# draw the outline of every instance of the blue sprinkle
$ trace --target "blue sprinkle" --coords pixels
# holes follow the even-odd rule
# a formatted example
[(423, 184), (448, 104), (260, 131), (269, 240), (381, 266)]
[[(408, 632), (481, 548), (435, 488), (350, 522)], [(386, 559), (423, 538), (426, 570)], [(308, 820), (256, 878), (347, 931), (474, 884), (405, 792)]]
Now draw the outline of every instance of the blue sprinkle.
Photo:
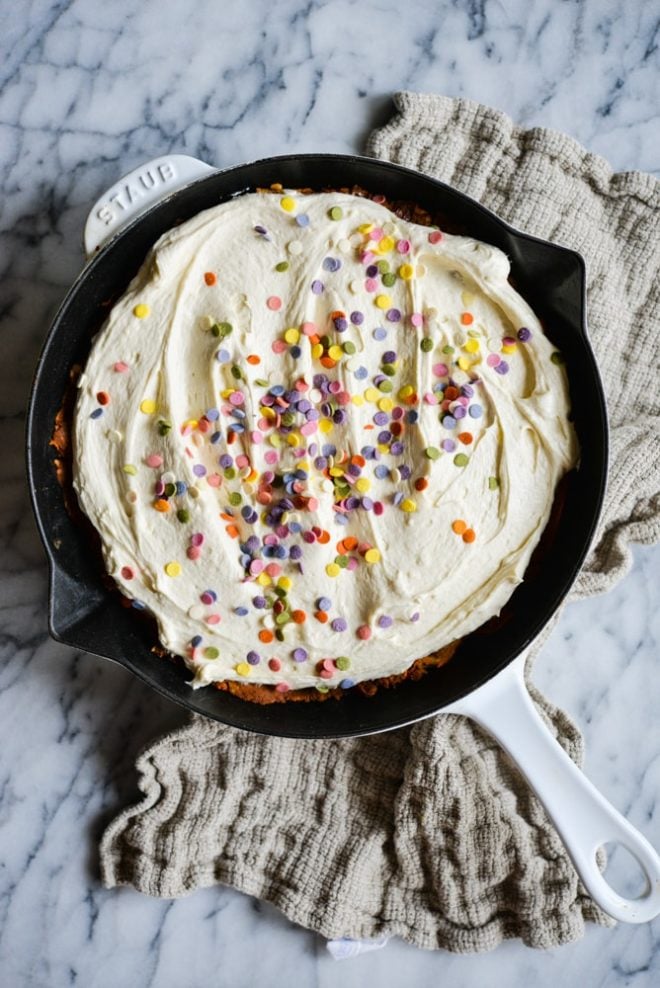
[(242, 606), (239, 606), (234, 609), (235, 613), (239, 616), (246, 616), (248, 613), (248, 609)]
[(99, 407), (98, 407), (90, 414), (90, 418), (95, 419), (99, 418), (103, 413), (103, 408)]
[(339, 684), (342, 689), (349, 689), (355, 685), (355, 681), (349, 678), (346, 678), (341, 680)]
[(198, 635), (196, 635), (191, 639), (191, 643), (192, 647), (198, 647), (202, 642), (202, 637)]
[(228, 350), (221, 348), (216, 353), (216, 360), (221, 363), (227, 363), (231, 360), (231, 356)]
[(358, 368), (354, 373), (355, 379), (362, 380), (368, 376), (368, 371), (366, 367), (362, 366)]
[(482, 416), (483, 412), (482, 407), (478, 404), (471, 404), (468, 409), (468, 413), (472, 418), (476, 419)]

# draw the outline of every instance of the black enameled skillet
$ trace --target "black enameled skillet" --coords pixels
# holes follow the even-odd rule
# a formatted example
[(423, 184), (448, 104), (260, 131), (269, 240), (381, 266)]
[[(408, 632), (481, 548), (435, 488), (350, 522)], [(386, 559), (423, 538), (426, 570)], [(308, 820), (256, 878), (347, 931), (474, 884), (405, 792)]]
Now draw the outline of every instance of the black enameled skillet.
[[(605, 400), (595, 360), (586, 334), (584, 261), (578, 253), (516, 231), (483, 206), (441, 182), (393, 164), (355, 156), (308, 154), (270, 158), (220, 171), (186, 156), (170, 155), (148, 163), (121, 180), (93, 206), (84, 234), (88, 263), (62, 303), (48, 335), (35, 373), (27, 426), (27, 463), (34, 510), (50, 567), (49, 626), (54, 639), (120, 663), (158, 691), (183, 706), (234, 727), (271, 735), (329, 739), (382, 731), (405, 725), (439, 712), (470, 715), (493, 733), (517, 762), (546, 806), (590, 894), (607, 912), (620, 919), (639, 923), (660, 913), (660, 860), (646, 840), (625, 821), (586, 780), (548, 732), (525, 689), (522, 671), (526, 650), (568, 594), (593, 538), (605, 491), (608, 448)], [(53, 465), (54, 450), (48, 444), (73, 364), (84, 362), (93, 336), (107, 316), (107, 300), (120, 296), (156, 239), (173, 226), (226, 199), (276, 182), (290, 188), (321, 189), (360, 186), (391, 201), (410, 201), (442, 217), (447, 228), (497, 246), (509, 256), (516, 287), (534, 309), (565, 359), (570, 383), (572, 412), (581, 450), (580, 464), (570, 477), (552, 539), (544, 545), (543, 564), (533, 568), (507, 605), (505, 618), (466, 638), (448, 665), (369, 697), (352, 690), (336, 702), (256, 705), (214, 688), (192, 691), (185, 670), (154, 655), (152, 631), (106, 589), (84, 531), (69, 517)], [(606, 840), (622, 842), (639, 860), (650, 884), (646, 896), (632, 901), (615, 893), (596, 867), (595, 852)]]

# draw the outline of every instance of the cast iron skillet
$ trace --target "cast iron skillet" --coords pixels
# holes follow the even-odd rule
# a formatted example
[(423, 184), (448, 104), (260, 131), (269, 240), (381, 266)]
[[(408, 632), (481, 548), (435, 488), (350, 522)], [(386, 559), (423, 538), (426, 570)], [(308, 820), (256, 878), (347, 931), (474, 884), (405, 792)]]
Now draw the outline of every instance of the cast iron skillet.
[[(566, 597), (590, 545), (604, 496), (607, 459), (607, 427), (604, 395), (585, 327), (585, 275), (583, 259), (575, 252), (516, 231), (483, 206), (441, 182), (389, 163), (353, 156), (307, 154), (272, 158), (218, 172), (181, 155), (158, 159), (126, 177), (95, 205), (86, 232), (88, 254), (106, 236), (114, 234), (89, 262), (63, 302), (44, 345), (35, 376), (28, 417), (27, 462), (34, 511), (48, 557), (50, 572), (49, 623), (52, 636), (68, 645), (115, 660), (164, 695), (186, 707), (228, 725), (266, 734), (307, 738), (335, 738), (376, 732), (411, 723), (440, 711), (467, 713), (491, 730), (516, 759), (546, 805), (590, 893), (615, 917), (643, 921), (660, 911), (660, 861), (650, 846), (591, 786), (543, 728), (521, 680), (525, 650)], [(467, 234), (501, 248), (510, 257), (515, 285), (539, 315), (550, 338), (565, 357), (570, 384), (572, 412), (581, 450), (579, 465), (571, 477), (553, 541), (544, 549), (543, 562), (516, 590), (501, 622), (464, 640), (449, 665), (368, 697), (351, 690), (338, 701), (256, 705), (210, 687), (192, 692), (183, 669), (152, 653), (153, 632), (105, 588), (85, 535), (66, 512), (49, 441), (72, 365), (85, 360), (93, 336), (108, 314), (108, 301), (120, 296), (157, 238), (178, 223), (232, 196), (276, 182), (290, 188), (334, 189), (358, 185), (389, 200), (409, 200), (444, 218), (446, 229)], [(606, 840), (620, 840), (640, 859), (654, 894), (634, 902), (615, 895), (595, 867), (595, 849)], [(148, 202), (157, 202), (123, 228), (124, 216), (135, 215)]]

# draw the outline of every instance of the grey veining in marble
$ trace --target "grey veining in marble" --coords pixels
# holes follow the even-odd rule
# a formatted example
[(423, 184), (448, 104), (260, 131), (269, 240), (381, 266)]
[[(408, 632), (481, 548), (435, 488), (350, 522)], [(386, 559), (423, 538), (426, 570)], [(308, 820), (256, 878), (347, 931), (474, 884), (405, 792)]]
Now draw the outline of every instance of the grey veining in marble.
[[(405, 984), (623, 986), (646, 988), (660, 984), (659, 923), (611, 930), (591, 928), (582, 942), (541, 955), (512, 942), (481, 958), (422, 953), (400, 942), (353, 960), (335, 963), (316, 936), (294, 927), (272, 909), (227, 889), (206, 890), (178, 902), (153, 901), (130, 890), (105, 891), (98, 882), (95, 841), (114, 812), (137, 793), (132, 765), (137, 749), (183, 716), (116, 666), (52, 643), (45, 632), (46, 570), (25, 493), (22, 443), (25, 409), (32, 368), (55, 308), (81, 267), (80, 235), (88, 207), (107, 186), (143, 160), (168, 151), (191, 153), (221, 166), (268, 154), (300, 150), (359, 151), (370, 128), (388, 117), (390, 92), (404, 88), (469, 96), (502, 108), (521, 124), (563, 128), (618, 169), (660, 170), (658, 127), (658, 7), (653, 1), (557, 0), (407, 0), (308, 0), (181, 3), (85, 0), (0, 2), (0, 317), (3, 321), (0, 372), (1, 502), (0, 621), (0, 987), (232, 986)], [(537, 682), (578, 720), (587, 738), (587, 772), (605, 793), (656, 845), (660, 844), (660, 721), (657, 716), (660, 550), (637, 550), (631, 574), (608, 596), (569, 607), (537, 667)]]

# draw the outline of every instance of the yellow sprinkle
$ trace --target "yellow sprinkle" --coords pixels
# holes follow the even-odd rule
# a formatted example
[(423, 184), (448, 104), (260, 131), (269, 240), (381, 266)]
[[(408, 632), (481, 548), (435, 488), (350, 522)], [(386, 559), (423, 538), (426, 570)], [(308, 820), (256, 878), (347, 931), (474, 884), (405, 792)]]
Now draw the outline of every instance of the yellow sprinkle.
[(287, 343), (291, 344), (295, 344), (299, 341), (300, 337), (300, 331), (296, 328), (292, 327), (287, 329), (284, 333), (284, 339)]
[(344, 471), (339, 467), (331, 467), (329, 471), (330, 476), (339, 477), (344, 476)]
[(465, 357), (459, 357), (457, 363), (460, 369), (466, 371), (470, 368), (470, 361)]
[(287, 442), (291, 447), (296, 448), (301, 445), (301, 436), (297, 433), (293, 432), (287, 435)]
[(461, 293), (461, 299), (463, 306), (467, 309), (469, 308), (474, 300), (474, 295), (466, 290)]
[(398, 270), (399, 275), (402, 279), (407, 280), (411, 280), (414, 276), (414, 269), (412, 265), (406, 263), (401, 265)]
[(225, 389), (220, 392), (221, 397), (226, 399), (227, 398), (235, 391), (235, 388), (230, 387)]
[(410, 385), (406, 385), (401, 388), (398, 393), (398, 398), (404, 399), (410, 397), (414, 392), (414, 388)]
[(392, 410), (394, 406), (394, 402), (389, 397), (384, 397), (379, 400), (377, 404), (379, 409), (384, 412), (388, 412)]
[(366, 552), (364, 557), (366, 562), (372, 564), (379, 562), (381, 558), (381, 555), (378, 549), (374, 548), (369, 548)]
[(386, 444), (378, 444), (377, 448), (381, 453), (385, 454), (389, 453), (389, 446)]
[(241, 662), (235, 666), (235, 670), (238, 674), (238, 675), (246, 677), (250, 675), (251, 668), (249, 664), (245, 662)]
[(394, 238), (388, 236), (381, 238), (376, 248), (376, 252), (380, 254), (388, 253), (394, 249), (395, 243)]
[(510, 354), (514, 353), (516, 349), (516, 345), (514, 344), (512, 345), (503, 345), (501, 349), (501, 352), (506, 354)]
[(400, 506), (403, 511), (407, 513), (412, 513), (417, 510), (417, 506), (415, 501), (411, 499), (407, 498), (402, 501)]
[(146, 318), (150, 312), (150, 308), (147, 304), (141, 303), (134, 306), (133, 313), (137, 318), (142, 319)]
[(352, 403), (357, 406), (362, 406), (364, 403), (364, 396), (357, 394), (352, 395)]
[(392, 300), (390, 296), (381, 294), (375, 297), (375, 304), (378, 308), (382, 310), (389, 309), (392, 305)]
[(266, 572), (261, 572), (257, 577), (256, 581), (259, 585), (264, 586), (269, 586), (271, 583), (271, 578)]
[(283, 210), (287, 212), (293, 212), (296, 207), (296, 203), (294, 199), (289, 196), (284, 196), (280, 201), (280, 205)]
[(326, 565), (325, 570), (328, 576), (333, 577), (338, 576), (341, 571), (340, 567), (335, 563), (330, 563)]
[(156, 402), (151, 399), (144, 399), (140, 404), (140, 410), (145, 414), (152, 414), (156, 412), (157, 406)]
[(364, 394), (364, 398), (368, 401), (372, 402), (376, 402), (380, 399), (381, 395), (380, 391), (373, 387), (370, 387), (365, 390)]
[(312, 345), (311, 352), (313, 359), (320, 359), (323, 355), (324, 350), (322, 344), (318, 343)]
[(329, 433), (333, 428), (333, 423), (331, 419), (323, 418), (319, 420), (318, 426), (319, 430), (323, 433)]
[(259, 474), (255, 469), (251, 469), (249, 474), (244, 478), (244, 484), (247, 485), (253, 484), (256, 479), (258, 478)]
[(137, 469), (134, 465), (130, 464), (125, 464), (123, 467), (123, 471), (127, 474), (132, 475), (137, 475)]
[(371, 483), (369, 479), (365, 477), (360, 477), (356, 482), (355, 486), (357, 490), (361, 493), (366, 493), (371, 488)]
[(374, 223), (364, 223), (357, 227), (359, 233), (366, 234), (371, 232), (374, 228)]
[(329, 347), (328, 352), (328, 356), (332, 359), (336, 361), (340, 360), (343, 357), (344, 353), (341, 347), (335, 344), (334, 344)]
[(479, 351), (480, 347), (479, 341), (476, 339), (469, 339), (465, 344), (463, 348), (466, 352), (471, 353), (476, 353)]
[(270, 436), (268, 440), (270, 445), (274, 447), (280, 447), (282, 441), (280, 435), (275, 433)]
[(271, 407), (265, 406), (261, 406), (260, 411), (262, 416), (269, 420), (274, 420), (277, 416), (275, 411)]
[(285, 576), (282, 576), (278, 579), (277, 586), (289, 592), (294, 582), (289, 577)]
[(181, 572), (181, 565), (175, 561), (171, 561), (166, 564), (164, 568), (167, 575), (171, 577), (177, 577)]

